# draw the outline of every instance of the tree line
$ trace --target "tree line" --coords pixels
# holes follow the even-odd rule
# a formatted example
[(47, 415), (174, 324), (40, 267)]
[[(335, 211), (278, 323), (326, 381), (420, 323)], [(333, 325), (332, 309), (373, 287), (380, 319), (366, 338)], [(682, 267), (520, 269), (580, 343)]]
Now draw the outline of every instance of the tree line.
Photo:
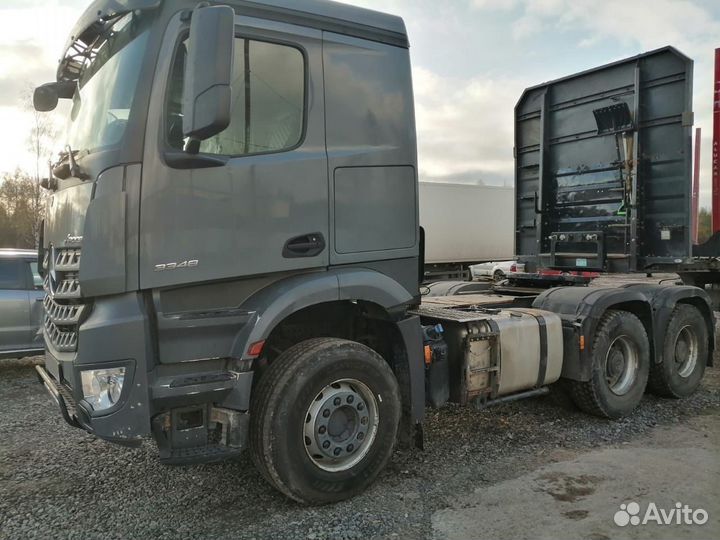
[(18, 169), (14, 173), (3, 173), (0, 185), (0, 248), (23, 248), (34, 249), (37, 244), (40, 222), (44, 213), (46, 196), (45, 191), (33, 177)]
[(53, 115), (35, 111), (32, 102), (33, 87), (28, 86), (21, 97), (22, 108), (32, 115), (33, 123), (26, 141), (28, 149), (34, 157), (35, 165), (33, 172), (17, 169), (13, 172), (6, 172), (0, 175), (0, 248), (20, 248), (35, 249), (38, 243), (40, 223), (44, 216), (47, 193), (40, 185), (40, 180), (45, 169), (43, 165), (50, 157), (52, 149), (58, 136), (58, 131), (55, 126)]

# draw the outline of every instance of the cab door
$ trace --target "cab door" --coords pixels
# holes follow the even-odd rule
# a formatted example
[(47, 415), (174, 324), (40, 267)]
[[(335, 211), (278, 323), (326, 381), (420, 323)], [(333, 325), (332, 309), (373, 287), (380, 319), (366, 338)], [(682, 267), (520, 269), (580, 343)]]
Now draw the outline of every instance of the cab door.
[(29, 270), (25, 261), (18, 259), (0, 258), (0, 353), (23, 350), (29, 348), (30, 336), (30, 308), (28, 286)]
[(236, 17), (235, 58), (231, 125), (223, 132), (202, 144), (196, 158), (183, 153), (181, 103), (187, 27), (178, 17), (171, 23), (162, 48), (149, 110), (159, 112), (149, 118), (145, 147), (139, 241), (141, 289), (328, 267), (328, 178), (325, 146), (322, 62), (322, 35), (320, 31), (283, 23), (247, 17)]

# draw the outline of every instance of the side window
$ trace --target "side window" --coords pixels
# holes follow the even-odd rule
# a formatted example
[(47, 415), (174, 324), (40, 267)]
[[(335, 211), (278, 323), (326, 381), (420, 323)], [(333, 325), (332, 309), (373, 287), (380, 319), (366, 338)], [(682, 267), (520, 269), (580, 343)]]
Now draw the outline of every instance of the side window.
[[(236, 156), (283, 151), (294, 147), (300, 143), (303, 133), (305, 97), (305, 68), (303, 54), (295, 47), (241, 38), (235, 39), (234, 67), (232, 89), (232, 111), (230, 125), (223, 132), (201, 143), (199, 152), (222, 155)], [(181, 44), (174, 63), (166, 113), (167, 123), (166, 130), (167, 138), (171, 146), (179, 149), (183, 146), (181, 108), (183, 75), (186, 53), (186, 42)]]
[(16, 260), (0, 260), (0, 289), (22, 290), (26, 288), (26, 275), (27, 268), (24, 261)]

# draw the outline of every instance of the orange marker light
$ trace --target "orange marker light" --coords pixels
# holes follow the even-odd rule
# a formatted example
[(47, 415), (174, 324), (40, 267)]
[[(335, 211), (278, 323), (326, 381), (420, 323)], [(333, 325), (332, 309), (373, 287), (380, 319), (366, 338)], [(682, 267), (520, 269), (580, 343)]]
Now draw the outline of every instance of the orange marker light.
[(425, 364), (429, 366), (432, 362), (432, 351), (431, 346), (427, 345), (425, 346), (424, 347), (424, 356)]
[(583, 351), (585, 348), (585, 336), (583, 335), (581, 335), (579, 339), (579, 346), (581, 351)]
[(256, 358), (260, 355), (265, 344), (265, 340), (264, 340), (253, 343), (248, 349), (247, 356), (252, 358)]

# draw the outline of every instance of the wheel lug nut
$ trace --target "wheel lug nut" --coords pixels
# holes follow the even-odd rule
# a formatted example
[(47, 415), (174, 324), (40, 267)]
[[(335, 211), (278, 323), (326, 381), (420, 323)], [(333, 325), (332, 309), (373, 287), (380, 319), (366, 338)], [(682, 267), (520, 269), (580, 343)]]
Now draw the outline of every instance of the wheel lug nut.
[(325, 434), (326, 430), (326, 427), (324, 426), (320, 426), (318, 430), (319, 434)]
[(350, 395), (351, 396), (348, 396), (346, 401), (347, 401), (348, 404), (352, 404), (354, 400), (354, 396)]
[(357, 409), (360, 411), (364, 410), (364, 404), (361, 402), (357, 404)]
[(362, 432), (358, 433), (357, 438), (359, 440), (363, 440), (364, 438), (364, 434), (365, 433)]
[(349, 452), (352, 452), (354, 450), (354, 446), (353, 444), (349, 444), (346, 449), (348, 453)]
[(366, 425), (368, 422), (368, 418), (366, 417), (362, 417), (361, 419), (361, 423), (362, 425)]
[(328, 449), (330, 446), (330, 442), (328, 441), (324, 441), (323, 443), (323, 447), (324, 449)]
[(322, 414), (323, 414), (323, 417), (328, 418), (330, 415), (331, 414), (329, 409), (325, 409)]
[(342, 450), (340, 450), (342, 449), (338, 447), (334, 449), (334, 454), (335, 456), (339, 456)]
[(335, 406), (339, 406), (341, 403), (341, 399), (338, 397), (336, 397), (333, 402)]

